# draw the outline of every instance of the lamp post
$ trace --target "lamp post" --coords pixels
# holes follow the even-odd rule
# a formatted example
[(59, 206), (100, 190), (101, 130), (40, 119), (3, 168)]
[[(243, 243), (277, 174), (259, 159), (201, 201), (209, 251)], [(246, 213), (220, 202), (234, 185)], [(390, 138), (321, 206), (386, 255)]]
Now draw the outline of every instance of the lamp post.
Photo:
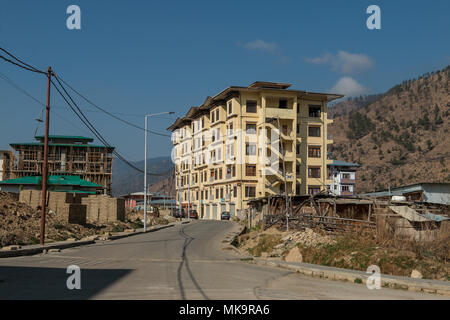
[(154, 116), (162, 115), (167, 114), (173, 114), (174, 112), (169, 111), (171, 112), (164, 112), (146, 115), (145, 116), (145, 145), (144, 172), (144, 232), (146, 232), (147, 228), (147, 161), (148, 155), (147, 157), (148, 149), (147, 141), (148, 137), (148, 118)]

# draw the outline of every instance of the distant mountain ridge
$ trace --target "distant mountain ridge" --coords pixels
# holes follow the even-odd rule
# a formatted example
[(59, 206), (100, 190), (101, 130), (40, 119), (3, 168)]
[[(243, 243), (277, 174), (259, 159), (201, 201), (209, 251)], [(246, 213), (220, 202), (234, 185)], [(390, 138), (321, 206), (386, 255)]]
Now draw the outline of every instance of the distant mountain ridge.
[[(115, 159), (113, 166), (112, 192), (114, 196), (117, 196), (133, 192), (144, 191), (144, 175), (145, 174), (138, 172), (119, 159)], [(169, 156), (165, 157), (160, 157), (148, 159), (147, 165), (148, 165), (147, 169), (149, 173), (153, 173), (162, 174), (159, 176), (148, 176), (148, 185), (150, 186), (163, 180), (173, 175), (174, 164)], [(131, 163), (142, 170), (144, 169), (144, 160)]]
[(329, 130), (333, 135), (334, 142), (330, 149), (331, 154), (337, 159), (358, 163), (362, 165), (357, 176), (357, 191), (362, 192), (383, 189), (396, 186), (421, 182), (450, 182), (450, 91), (449, 87), (450, 71), (450, 65), (441, 70), (425, 74), (416, 79), (408, 80), (392, 88), (382, 95), (376, 95), (374, 100), (369, 102), (364, 99), (356, 101), (352, 99), (341, 102), (329, 108), (334, 119), (334, 123), (329, 126)]

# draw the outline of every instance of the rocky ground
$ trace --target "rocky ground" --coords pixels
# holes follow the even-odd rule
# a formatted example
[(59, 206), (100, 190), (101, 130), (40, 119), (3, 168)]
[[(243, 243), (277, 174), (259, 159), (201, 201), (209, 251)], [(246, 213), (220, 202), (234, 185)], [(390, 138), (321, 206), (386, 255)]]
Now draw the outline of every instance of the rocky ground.
[(306, 229), (302, 231), (293, 231), (287, 232), (278, 230), (275, 226), (266, 230), (254, 229), (240, 236), (237, 245), (239, 251), (246, 255), (250, 254), (254, 256), (269, 259), (279, 259), (291, 262), (302, 262), (365, 271), (371, 265), (376, 265), (380, 267), (382, 273), (388, 274), (440, 280), (450, 280), (450, 254), (449, 239), (430, 243), (416, 243), (401, 241), (390, 241), (378, 242), (373, 235), (345, 234), (331, 236), (320, 230)]
[[(16, 200), (11, 194), (0, 191), (0, 247), (12, 245), (20, 245), (35, 244), (39, 243), (40, 233), (40, 212), (23, 203)], [(107, 233), (121, 232), (130, 229), (137, 229), (143, 227), (142, 218), (139, 214), (128, 214), (125, 222), (96, 223), (83, 225), (67, 223), (58, 217), (57, 213), (50, 211), (46, 216), (46, 243), (57, 241), (63, 241), (71, 238), (76, 239), (81, 239), (89, 236), (100, 235)], [(159, 224), (167, 224), (175, 219), (171, 217), (158, 217), (148, 216), (148, 226)]]

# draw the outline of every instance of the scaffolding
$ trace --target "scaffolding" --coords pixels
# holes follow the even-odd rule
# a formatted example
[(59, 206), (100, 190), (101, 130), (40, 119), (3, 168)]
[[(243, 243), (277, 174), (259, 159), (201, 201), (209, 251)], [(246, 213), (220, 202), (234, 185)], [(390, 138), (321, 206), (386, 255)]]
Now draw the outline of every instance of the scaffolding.
[[(82, 137), (60, 136), (49, 136), (49, 145), (48, 168), (50, 175), (75, 175), (79, 176), (83, 179), (103, 186), (104, 193), (111, 195), (112, 187), (112, 175), (113, 155), (114, 147), (109, 147), (87, 144), (94, 139)], [(11, 178), (20, 178), (28, 176), (42, 175), (44, 153), (42, 140), (40, 143), (15, 143), (10, 145), (13, 149), (9, 170)], [(37, 140), (41, 140), (41, 137), (36, 137)]]

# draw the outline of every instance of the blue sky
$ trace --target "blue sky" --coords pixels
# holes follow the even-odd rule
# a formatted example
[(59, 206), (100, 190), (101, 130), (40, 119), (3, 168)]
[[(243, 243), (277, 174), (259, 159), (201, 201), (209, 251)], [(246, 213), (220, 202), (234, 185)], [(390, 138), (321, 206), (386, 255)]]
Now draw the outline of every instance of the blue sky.
[[(399, 82), (450, 64), (450, 2), (446, 0), (424, 1), (367, 1), (363, 0), (331, 1), (88, 1), (42, 0), (38, 1), (0, 0), (0, 45), (34, 66), (44, 69), (50, 66), (67, 81), (91, 100), (128, 121), (144, 126), (143, 114), (174, 110), (175, 115), (151, 119), (150, 127), (163, 133), (176, 116), (183, 116), (189, 107), (201, 104), (207, 95), (214, 95), (229, 85), (247, 85), (257, 80), (293, 83), (293, 88), (315, 91), (339, 91), (351, 94), (383, 92)], [(8, 149), (9, 143), (33, 140), (41, 106), (0, 78), (0, 149)], [(93, 112), (93, 108), (78, 100), (95, 127), (130, 160), (143, 160), (143, 132), (123, 124), (99, 112)], [(53, 89), (52, 97), (51, 134), (89, 135)], [(0, 72), (41, 101), (45, 101), (45, 78), (0, 61)], [(169, 138), (150, 135), (150, 157), (170, 155), (171, 146)], [(366, 7), (375, 3), (381, 7), (381, 30), (369, 30), (366, 26)], [(81, 30), (66, 29), (66, 7), (75, 3), (81, 8)], [(44, 132), (41, 124), (37, 133)]]

